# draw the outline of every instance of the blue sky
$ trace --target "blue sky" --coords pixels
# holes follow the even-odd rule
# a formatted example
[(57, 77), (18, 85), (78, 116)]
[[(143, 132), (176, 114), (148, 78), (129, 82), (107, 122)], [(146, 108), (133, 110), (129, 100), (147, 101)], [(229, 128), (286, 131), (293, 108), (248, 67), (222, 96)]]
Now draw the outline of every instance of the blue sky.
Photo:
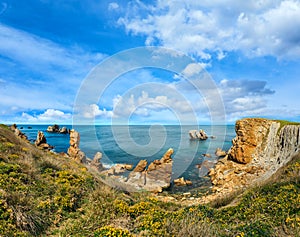
[[(300, 66), (300, 1), (291, 0), (233, 1), (169, 1), (98, 1), (94, 0), (72, 1), (29, 0), (25, 1), (14, 0), (0, 1), (0, 123), (72, 123), (72, 115), (76, 96), (83, 82), (94, 67), (121, 51), (144, 46), (161, 46), (186, 54), (207, 71), (214, 81), (225, 108), (226, 123), (232, 123), (238, 118), (253, 116), (284, 119), (300, 121), (299, 84)], [(83, 117), (95, 119), (96, 123), (104, 124), (110, 122), (112, 118), (124, 118), (131, 123), (186, 123), (175, 116), (177, 111), (190, 117), (191, 110), (186, 109), (191, 105), (199, 123), (210, 123), (211, 117), (208, 106), (210, 99), (189, 88), (180, 77), (171, 72), (157, 69), (142, 68), (137, 70), (128, 72), (113, 81), (106, 89), (99, 100), (89, 105), (82, 113)], [(147, 87), (147, 83), (159, 83), (167, 88), (160, 90), (156, 87)]]

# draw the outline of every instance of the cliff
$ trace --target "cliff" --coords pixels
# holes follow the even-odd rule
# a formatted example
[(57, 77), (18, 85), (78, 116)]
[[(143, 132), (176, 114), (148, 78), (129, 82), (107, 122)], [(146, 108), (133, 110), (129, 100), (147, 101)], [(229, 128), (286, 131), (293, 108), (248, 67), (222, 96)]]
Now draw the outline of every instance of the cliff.
[(216, 165), (209, 173), (213, 186), (213, 190), (220, 194), (246, 187), (267, 179), (281, 167), (288, 163), (300, 150), (300, 124), (283, 121), (271, 120), (256, 118), (246, 118), (248, 119), (237, 120), (235, 128), (237, 136), (232, 141), (233, 145), (228, 152), (228, 156), (218, 161)]

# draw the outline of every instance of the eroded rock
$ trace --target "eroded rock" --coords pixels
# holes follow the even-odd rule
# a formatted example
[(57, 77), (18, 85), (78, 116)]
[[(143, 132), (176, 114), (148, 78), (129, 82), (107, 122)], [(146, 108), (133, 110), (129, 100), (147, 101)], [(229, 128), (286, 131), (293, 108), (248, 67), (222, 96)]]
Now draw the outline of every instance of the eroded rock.
[(215, 152), (215, 155), (218, 157), (225, 157), (227, 154), (227, 152), (222, 150), (221, 148), (217, 148)]
[(232, 146), (225, 158), (219, 160), (214, 168), (210, 169), (209, 173), (213, 186), (213, 190), (221, 195), (242, 188), (253, 185), (258, 182), (264, 181), (277, 171), (281, 167), (291, 160), (296, 154), (300, 152), (300, 125), (289, 125), (281, 126), (280, 122), (271, 120), (255, 118), (250, 118), (237, 121), (236, 126), (236, 132), (237, 136), (233, 139)]
[(197, 130), (190, 130), (189, 133), (190, 139), (194, 140), (198, 139), (196, 140), (206, 140), (208, 137), (204, 130), (200, 129), (199, 131)]
[(85, 153), (80, 150), (79, 146), (80, 140), (80, 136), (78, 132), (73, 129), (70, 132), (70, 147), (69, 147), (67, 152), (70, 157), (71, 158), (76, 161), (80, 163), (86, 163), (86, 157)]
[(185, 180), (184, 177), (179, 178), (174, 180), (174, 185), (177, 186), (183, 186), (192, 185), (192, 182), (189, 180)]
[(172, 173), (172, 167), (173, 161), (171, 157), (174, 151), (171, 147), (164, 155), (160, 160), (156, 160), (149, 164), (148, 169), (146, 169), (147, 164), (147, 160), (141, 160), (135, 168), (129, 175), (127, 182), (134, 186), (138, 189), (142, 189), (153, 192), (162, 192), (163, 188), (168, 188), (170, 185)]

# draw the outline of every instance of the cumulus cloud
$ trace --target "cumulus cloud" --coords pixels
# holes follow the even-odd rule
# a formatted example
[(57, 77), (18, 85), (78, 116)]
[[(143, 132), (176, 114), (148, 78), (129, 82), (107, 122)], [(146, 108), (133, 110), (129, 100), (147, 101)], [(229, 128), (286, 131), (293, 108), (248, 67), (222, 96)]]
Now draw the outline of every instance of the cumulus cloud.
[(267, 81), (251, 80), (229, 80), (223, 79), (218, 85), (219, 90), (222, 96), (228, 119), (237, 118), (239, 117), (261, 115), (266, 113), (266, 109), (268, 104), (267, 96), (274, 95), (275, 91), (267, 87)]
[(94, 104), (91, 104), (85, 108), (83, 112), (83, 116), (84, 118), (88, 118), (103, 117), (108, 118), (112, 117), (113, 113), (112, 111), (108, 111), (104, 108), (105, 109), (100, 109), (98, 105)]
[(49, 122), (53, 123), (58, 122), (66, 122), (70, 120), (72, 116), (71, 115), (70, 113), (66, 113), (62, 111), (54, 109), (47, 109), (46, 111), (40, 114), (36, 115), (34, 113), (34, 115), (27, 113), (23, 112), (21, 117), (20, 119), (24, 122), (33, 122), (37, 123), (42, 122)]
[(174, 111), (178, 113), (191, 113), (193, 110), (190, 103), (186, 100), (182, 100), (172, 96), (164, 95), (159, 95), (151, 97), (148, 92), (142, 91), (140, 96), (137, 97), (133, 94), (123, 97), (119, 95), (114, 98), (114, 108), (113, 112), (115, 117), (130, 116), (134, 114), (147, 117), (150, 116), (151, 112), (156, 111), (170, 110)]
[(223, 59), (226, 55), (226, 51), (240, 51), (250, 57), (270, 55), (279, 58), (285, 57), (294, 58), (300, 58), (300, 31), (296, 30), (300, 28), (300, 2), (291, 0), (259, 1), (247, 1), (236, 3), (236, 1), (165, 1), (159, 0), (153, 5), (147, 5), (139, 1), (132, 1), (128, 6), (128, 10), (126, 15), (119, 18), (118, 24), (124, 26), (128, 32), (136, 35), (141, 34), (147, 36), (146, 45), (153, 45), (158, 43), (164, 46), (177, 49), (186, 53), (195, 54), (199, 56), (203, 59), (209, 60), (214, 52), (219, 60)]

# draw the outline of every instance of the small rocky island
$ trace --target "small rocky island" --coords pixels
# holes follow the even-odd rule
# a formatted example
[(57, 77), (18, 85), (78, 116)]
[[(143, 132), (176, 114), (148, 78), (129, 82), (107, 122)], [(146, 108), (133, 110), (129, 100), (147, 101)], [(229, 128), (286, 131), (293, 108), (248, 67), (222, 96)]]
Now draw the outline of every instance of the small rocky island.
[(56, 124), (55, 125), (49, 126), (48, 125), (47, 132), (50, 133), (57, 133), (64, 134), (68, 134), (70, 133), (70, 129), (68, 129), (65, 127), (60, 128), (60, 126)]

